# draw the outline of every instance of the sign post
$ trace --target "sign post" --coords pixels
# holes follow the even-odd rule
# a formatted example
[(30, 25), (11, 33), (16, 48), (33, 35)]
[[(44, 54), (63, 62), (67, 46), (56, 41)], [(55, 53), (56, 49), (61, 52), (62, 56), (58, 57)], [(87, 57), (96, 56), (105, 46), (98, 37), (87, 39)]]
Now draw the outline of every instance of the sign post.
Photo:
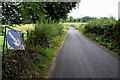
[(4, 56), (4, 49), (5, 45), (6, 33), (6, 26), (5, 29), (4, 36), (3, 47), (3, 52), (2, 52)]
[(6, 37), (7, 51), (8, 53), (8, 50), (25, 50), (24, 44), (23, 41), (21, 34), (22, 34), (19, 30), (19, 32), (6, 26), (5, 29), (4, 41), (3, 46), (3, 54), (4, 56), (4, 51), (5, 39)]

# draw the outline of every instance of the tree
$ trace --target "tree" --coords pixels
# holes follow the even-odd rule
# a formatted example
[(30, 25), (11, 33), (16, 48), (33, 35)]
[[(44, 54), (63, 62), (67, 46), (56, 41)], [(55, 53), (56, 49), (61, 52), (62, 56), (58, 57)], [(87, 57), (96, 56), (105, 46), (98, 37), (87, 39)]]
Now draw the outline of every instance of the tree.
[(82, 22), (88, 22), (90, 20), (95, 19), (88, 16), (86, 16), (82, 18)]
[(73, 22), (76, 22), (76, 19), (73, 19)]
[(67, 17), (67, 13), (71, 12), (69, 11), (71, 10), (73, 10), (71, 9), (76, 7), (76, 3), (78, 2), (51, 2), (53, 3), (49, 2), (49, 3), (45, 3), (46, 5), (45, 10), (47, 11), (46, 14), (50, 16), (47, 17), (51, 17), (52, 20), (58, 21), (62, 18), (66, 19)]
[(72, 22), (73, 21), (73, 17), (71, 15), (70, 17), (70, 22)]
[(24, 22), (29, 22), (27, 23), (31, 22), (35, 23), (37, 21), (44, 20), (42, 19), (47, 19), (51, 17), (52, 20), (58, 21), (63, 18), (65, 18), (63, 19), (67, 18), (67, 13), (69, 13), (72, 8), (76, 7), (76, 2), (22, 2), (20, 3), (3, 3), (2, 6), (3, 11), (2, 14), (3, 15), (2, 22), (4, 24), (10, 24), (8, 23), (15, 24), (20, 24)]
[(18, 24), (22, 23), (23, 18), (22, 17), (17, 6), (16, 7), (17, 3), (12, 2), (8, 2), (4, 3), (6, 2), (2, 3), (2, 24), (11, 24), (9, 23), (13, 24), (17, 24), (20, 23)]
[(46, 10), (44, 9), (45, 5), (44, 3), (38, 2), (23, 2), (19, 4), (20, 8), (19, 9), (21, 13), (27, 22), (29, 20), (33, 22), (33, 23), (37, 23), (35, 22), (38, 21), (42, 19), (46, 16), (45, 14)]

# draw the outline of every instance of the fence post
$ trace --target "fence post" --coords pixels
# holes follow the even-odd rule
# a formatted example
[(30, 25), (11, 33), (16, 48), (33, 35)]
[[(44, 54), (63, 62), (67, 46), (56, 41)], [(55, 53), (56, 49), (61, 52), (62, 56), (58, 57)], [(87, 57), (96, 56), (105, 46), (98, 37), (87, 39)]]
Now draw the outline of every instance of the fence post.
[(32, 35), (32, 33), (30, 33), (30, 43), (32, 43), (31, 39)]
[(4, 36), (3, 30), (5, 29), (2, 27), (2, 36)]
[(27, 29), (27, 39), (29, 34), (29, 33)]
[(4, 36), (3, 31), (2, 29), (2, 36)]
[(24, 33), (22, 33), (22, 36), (24, 42)]

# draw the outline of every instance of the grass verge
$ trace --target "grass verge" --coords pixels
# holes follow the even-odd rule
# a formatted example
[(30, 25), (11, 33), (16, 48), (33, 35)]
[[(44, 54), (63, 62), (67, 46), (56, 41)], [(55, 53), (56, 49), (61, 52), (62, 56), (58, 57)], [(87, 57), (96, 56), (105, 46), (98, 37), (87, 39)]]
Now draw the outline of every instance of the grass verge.
[(47, 73), (49, 72), (51, 68), (50, 69), (51, 61), (52, 63), (54, 56), (55, 58), (57, 54), (56, 53), (62, 44), (61, 44), (65, 38), (66, 35), (69, 29), (68, 27), (64, 26), (64, 32), (62, 33), (63, 34), (52, 38), (51, 42), (48, 44), (51, 46), (47, 47), (43, 46), (41, 47), (40, 45), (32, 46), (28, 44), (26, 48), (26, 52), (24, 53), (21, 51), (10, 51), (9, 54), (5, 55), (3, 59), (3, 67), (2, 71), (3, 73), (3, 77), (4, 79), (13, 78), (46, 78), (48, 77)]

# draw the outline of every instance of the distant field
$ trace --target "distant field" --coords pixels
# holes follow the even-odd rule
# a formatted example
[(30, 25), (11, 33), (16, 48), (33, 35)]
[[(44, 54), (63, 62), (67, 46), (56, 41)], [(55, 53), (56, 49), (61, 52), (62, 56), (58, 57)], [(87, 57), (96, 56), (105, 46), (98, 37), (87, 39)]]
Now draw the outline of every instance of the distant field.
[(75, 22), (72, 22), (70, 23), (61, 23), (59, 24), (71, 25), (72, 24), (78, 26), (81, 24), (88, 24), (86, 23)]
[(19, 26), (21, 25), (14, 25), (15, 27), (10, 26), (6, 25), (2, 25), (3, 27), (7, 26), (16, 30), (23, 31), (21, 32), (26, 33), (26, 30), (30, 29), (34, 29), (34, 24), (27, 24), (23, 25)]

